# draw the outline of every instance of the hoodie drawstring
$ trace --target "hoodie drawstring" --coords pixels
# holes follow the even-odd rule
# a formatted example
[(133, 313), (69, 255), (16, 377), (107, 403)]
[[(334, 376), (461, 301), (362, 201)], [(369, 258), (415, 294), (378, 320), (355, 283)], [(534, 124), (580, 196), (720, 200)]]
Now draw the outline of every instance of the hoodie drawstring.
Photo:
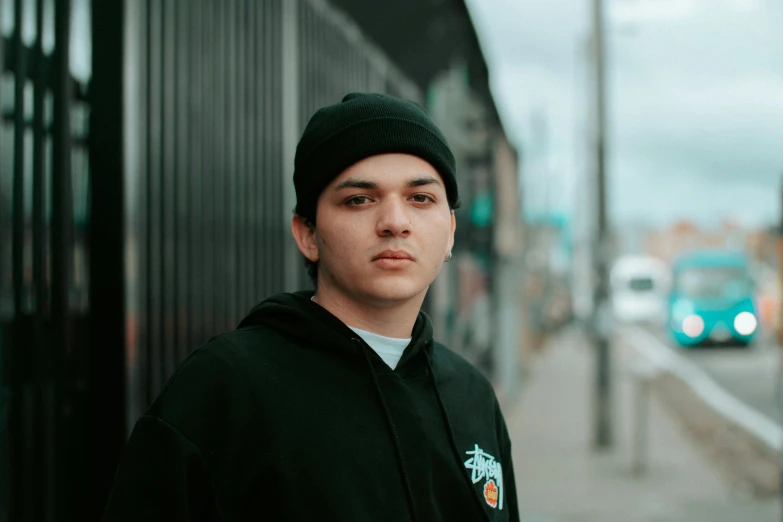
[(378, 378), (363, 342), (358, 338), (351, 339), (358, 344), (361, 351), (369, 368), (376, 391), (383, 408), (387, 423), (392, 436), (392, 440), (404, 483), (411, 519), (414, 522), (417, 520), (417, 515), (415, 503), (407, 469), (404, 462), (398, 435), (389, 409), (379, 383)]
[[(430, 358), (426, 350), (426, 343), (425, 350), (423, 350), (430, 377), (444, 422), (446, 426), (452, 450), (457, 460), (458, 465), (462, 468), (464, 464), (455, 439), (452, 426), (439, 390)], [(491, 521), (489, 514), (483, 504), (481, 498), (474, 485), (470, 479), (467, 473), (462, 473), (470, 490), (473, 494), (474, 499), (477, 503), (478, 510), (483, 513), (485, 520)]]

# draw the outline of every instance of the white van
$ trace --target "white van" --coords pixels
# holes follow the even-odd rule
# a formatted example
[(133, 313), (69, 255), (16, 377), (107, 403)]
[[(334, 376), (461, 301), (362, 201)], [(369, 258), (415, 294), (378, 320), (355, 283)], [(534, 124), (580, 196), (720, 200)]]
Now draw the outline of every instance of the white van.
[(616, 321), (622, 322), (649, 323), (660, 327), (666, 323), (667, 311), (667, 303), (671, 279), (671, 272), (669, 266), (661, 260), (652, 256), (640, 255), (620, 256), (613, 265), (610, 274), (610, 284), (613, 316)]

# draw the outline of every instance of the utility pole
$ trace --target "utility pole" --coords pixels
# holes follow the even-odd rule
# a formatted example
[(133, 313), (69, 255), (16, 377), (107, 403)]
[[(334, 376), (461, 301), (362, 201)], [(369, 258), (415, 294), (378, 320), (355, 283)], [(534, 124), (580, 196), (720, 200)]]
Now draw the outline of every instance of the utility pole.
[[(778, 265), (780, 296), (778, 300), (778, 319), (777, 348), (780, 352), (779, 353), (778, 374), (778, 403), (782, 409), (781, 413), (783, 414), (783, 183), (781, 187), (780, 212), (780, 222), (778, 232), (778, 250), (779, 254)], [(780, 478), (781, 498), (783, 498), (783, 454), (781, 454), (780, 463)]]
[(613, 445), (611, 375), (611, 314), (609, 304), (608, 281), (610, 256), (608, 234), (606, 195), (606, 92), (605, 71), (606, 51), (604, 39), (604, 17), (602, 0), (593, 0), (592, 18), (593, 26), (592, 42), (593, 46), (592, 53), (594, 72), (594, 136), (597, 195), (597, 233), (594, 258), (596, 278), (594, 292), (593, 323), (593, 340), (596, 353), (594, 407), (594, 449), (599, 450), (608, 449)]
[[(777, 339), (780, 349), (783, 350), (783, 183), (781, 184), (780, 215), (780, 222), (778, 232), (778, 244), (779, 258), (778, 263), (779, 269), (780, 298), (777, 312), (778, 314), (778, 326)], [(780, 369), (783, 370), (783, 364)], [(783, 180), (783, 175), (781, 179)], [(783, 487), (783, 482), (781, 484)]]

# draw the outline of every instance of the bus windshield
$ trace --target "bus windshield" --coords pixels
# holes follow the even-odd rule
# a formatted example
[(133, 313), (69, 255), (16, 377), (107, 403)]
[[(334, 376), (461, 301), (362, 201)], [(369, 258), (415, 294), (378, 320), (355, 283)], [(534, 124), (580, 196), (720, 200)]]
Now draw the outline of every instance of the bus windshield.
[(690, 267), (679, 272), (675, 279), (675, 291), (685, 297), (698, 298), (712, 298), (739, 299), (750, 296), (752, 289), (752, 282), (746, 268), (737, 267), (713, 266), (711, 267)]

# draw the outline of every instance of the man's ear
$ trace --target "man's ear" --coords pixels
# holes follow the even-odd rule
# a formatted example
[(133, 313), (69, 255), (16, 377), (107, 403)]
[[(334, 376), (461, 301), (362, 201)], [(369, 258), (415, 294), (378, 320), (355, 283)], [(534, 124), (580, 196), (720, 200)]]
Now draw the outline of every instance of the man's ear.
[(448, 251), (451, 252), (454, 247), (455, 238), (456, 222), (456, 218), (455, 214), (453, 210), (451, 210), (451, 222), (450, 233), (448, 243)]
[(315, 227), (310, 224), (306, 219), (296, 214), (292, 219), (291, 226), (291, 230), (298, 247), (300, 251), (306, 258), (312, 262), (316, 262), (320, 259), (316, 240), (316, 232)]

